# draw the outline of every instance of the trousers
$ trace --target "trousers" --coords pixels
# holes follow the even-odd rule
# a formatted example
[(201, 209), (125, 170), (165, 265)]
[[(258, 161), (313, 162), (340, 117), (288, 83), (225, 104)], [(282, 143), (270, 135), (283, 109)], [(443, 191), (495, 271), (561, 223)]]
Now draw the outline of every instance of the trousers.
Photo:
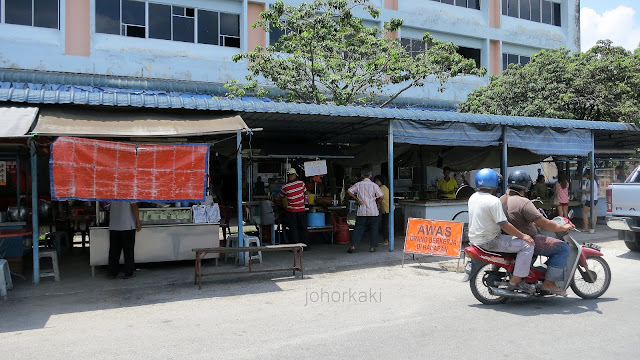
[(125, 275), (132, 275), (135, 268), (134, 252), (135, 246), (135, 239), (136, 229), (131, 230), (124, 230), (122, 231), (110, 230), (110, 238), (109, 259), (108, 270), (110, 275), (114, 276), (118, 274), (120, 266), (119, 263), (121, 253), (124, 253), (124, 271)]
[(529, 274), (534, 252), (534, 246), (516, 237), (509, 235), (499, 235), (494, 239), (482, 244), (474, 244), (481, 248), (490, 251), (512, 253), (517, 253), (513, 275), (519, 277), (525, 277)]
[(370, 240), (370, 247), (375, 249), (378, 245), (379, 228), (380, 216), (356, 216), (356, 222), (355, 227), (350, 241), (352, 246), (358, 246), (362, 237), (366, 230), (370, 231), (369, 232)]
[(557, 282), (564, 280), (564, 268), (567, 262), (569, 255), (569, 245), (563, 241), (543, 235), (538, 235), (534, 237), (535, 244), (534, 255), (548, 256), (549, 260), (547, 264), (547, 269), (545, 277), (546, 280)]
[(290, 230), (291, 238), (291, 243), (303, 243), (309, 245), (308, 237), (307, 218), (307, 211), (301, 211), (299, 212), (286, 212), (287, 222)]

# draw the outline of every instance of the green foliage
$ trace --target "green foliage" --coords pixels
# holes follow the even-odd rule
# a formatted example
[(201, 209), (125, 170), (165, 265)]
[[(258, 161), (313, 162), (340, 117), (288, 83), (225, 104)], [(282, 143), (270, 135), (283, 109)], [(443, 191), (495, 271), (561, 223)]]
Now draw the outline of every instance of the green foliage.
[(459, 107), (459, 111), (466, 112), (508, 115), (609, 121), (638, 122), (640, 118), (640, 51), (630, 52), (621, 47), (614, 47), (609, 40), (599, 42), (588, 51), (571, 54), (568, 49), (543, 50), (533, 55), (529, 64), (522, 66), (513, 64), (498, 77), (492, 76), (490, 85), (474, 90)]
[[(484, 75), (487, 70), (476, 68), (475, 62), (456, 53), (457, 46), (451, 43), (443, 43), (425, 33), (424, 40), (428, 45), (426, 53), (413, 57), (401, 46), (399, 41), (385, 35), (399, 29), (403, 20), (394, 18), (384, 24), (383, 28), (365, 26), (361, 18), (355, 16), (354, 11), (363, 11), (374, 20), (380, 16), (380, 11), (369, 4), (369, 0), (315, 0), (311, 3), (304, 3), (297, 7), (286, 5), (280, 0), (260, 14), (260, 19), (252, 26), (270, 31), (275, 28), (285, 32), (275, 46), (259, 47), (252, 51), (235, 55), (233, 61), (248, 61), (247, 84), (240, 84), (236, 79), (225, 85), (230, 96), (240, 96), (264, 91), (257, 81), (274, 86), (284, 91), (286, 100), (318, 103), (333, 103), (339, 105), (373, 102), (374, 97), (388, 97), (381, 106), (385, 105), (411, 87), (421, 86), (430, 81), (438, 81), (441, 91), (443, 86), (450, 78), (463, 74)], [(389, 85), (400, 85), (392, 93), (386, 93)]]

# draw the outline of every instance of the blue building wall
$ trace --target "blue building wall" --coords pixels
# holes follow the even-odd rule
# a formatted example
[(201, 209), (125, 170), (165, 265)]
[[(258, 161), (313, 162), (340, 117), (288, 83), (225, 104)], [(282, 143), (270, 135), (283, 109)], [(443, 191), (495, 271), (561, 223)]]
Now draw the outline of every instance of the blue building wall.
[[(70, 0), (60, 0), (60, 30), (0, 23), (0, 68), (22, 69), (136, 77), (215, 82), (224, 83), (231, 79), (243, 79), (246, 72), (246, 63), (232, 63), (231, 56), (247, 49), (247, 1), (219, 0), (153, 0), (154, 3), (171, 4), (240, 14), (241, 49), (210, 45), (186, 43), (164, 40), (134, 38), (95, 32), (95, 0), (90, 0), (91, 41), (90, 46), (90, 56), (73, 56), (65, 54), (65, 26), (67, 22), (65, 7)], [(442, 40), (481, 50), (481, 65), (488, 68), (492, 60), (489, 54), (489, 40), (499, 40), (502, 52), (527, 56), (543, 48), (555, 48), (563, 46), (575, 51), (579, 49), (579, 0), (561, 0), (563, 26), (559, 27), (501, 15), (501, 28), (494, 28), (489, 25), (490, 11), (490, 0), (481, 0), (481, 10), (469, 9), (427, 0), (398, 0), (398, 10), (383, 9), (382, 19), (370, 21), (375, 24), (393, 17), (404, 18), (404, 26), (399, 32), (398, 37), (420, 38), (426, 30)], [(488, 77), (481, 78), (466, 76), (450, 80), (444, 92), (438, 92), (436, 84), (410, 90), (405, 93), (405, 97), (444, 100), (457, 102), (464, 100), (471, 89), (488, 84)], [(379, 8), (383, 8), (384, 0), (372, 0)], [(290, 4), (296, 4), (302, 1), (285, 1)], [(357, 14), (366, 19), (366, 14)]]

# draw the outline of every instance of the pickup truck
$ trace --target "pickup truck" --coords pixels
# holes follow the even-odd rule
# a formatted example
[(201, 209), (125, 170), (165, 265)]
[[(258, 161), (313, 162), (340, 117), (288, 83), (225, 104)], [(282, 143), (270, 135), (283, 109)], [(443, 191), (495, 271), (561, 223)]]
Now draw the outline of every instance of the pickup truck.
[(640, 251), (640, 166), (637, 166), (625, 181), (624, 183), (611, 183), (606, 191), (607, 211), (606, 223), (612, 230), (618, 230), (619, 238), (624, 240), (627, 247), (633, 251)]

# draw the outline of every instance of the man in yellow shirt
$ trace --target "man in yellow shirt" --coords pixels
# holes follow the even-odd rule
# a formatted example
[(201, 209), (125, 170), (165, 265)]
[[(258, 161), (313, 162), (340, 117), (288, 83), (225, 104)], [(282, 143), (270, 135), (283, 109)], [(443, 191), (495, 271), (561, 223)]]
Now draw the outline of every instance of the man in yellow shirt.
[(383, 236), (383, 245), (389, 245), (389, 224), (390, 202), (390, 196), (389, 189), (384, 183), (384, 179), (381, 174), (374, 177), (374, 182), (382, 189), (383, 196), (377, 199), (379, 208), (379, 212), (381, 217), (381, 225)]
[(456, 192), (458, 188), (458, 185), (455, 179), (450, 176), (451, 169), (448, 167), (444, 167), (443, 170), (444, 178), (438, 181), (438, 192), (439, 196), (449, 199), (456, 199)]

